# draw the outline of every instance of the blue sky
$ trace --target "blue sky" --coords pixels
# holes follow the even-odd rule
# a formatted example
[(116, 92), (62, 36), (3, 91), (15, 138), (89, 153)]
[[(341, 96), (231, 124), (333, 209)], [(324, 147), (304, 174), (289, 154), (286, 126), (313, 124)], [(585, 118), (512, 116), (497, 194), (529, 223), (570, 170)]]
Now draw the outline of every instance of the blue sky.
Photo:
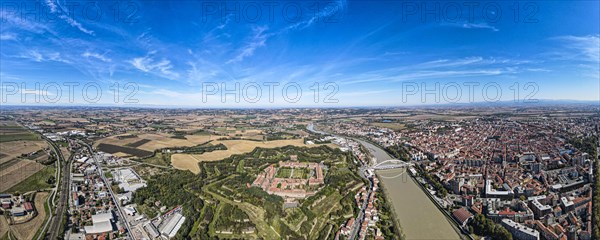
[[(273, 2), (231, 1), (120, 1), (79, 1), (49, 0), (40, 2), (3, 1), (1, 7), (0, 48), (0, 71), (3, 104), (23, 104), (122, 105), (127, 98), (128, 104), (196, 107), (365, 106), (398, 106), (457, 102), (540, 99), (600, 100), (600, 6), (598, 1), (483, 2), (407, 1), (306, 1)], [(222, 95), (224, 87), (234, 93), (239, 83), (238, 102), (234, 94)], [(302, 89), (302, 95), (297, 95), (297, 88)], [(115, 97), (116, 85), (120, 91)], [(96, 88), (103, 94), (97, 95)]]

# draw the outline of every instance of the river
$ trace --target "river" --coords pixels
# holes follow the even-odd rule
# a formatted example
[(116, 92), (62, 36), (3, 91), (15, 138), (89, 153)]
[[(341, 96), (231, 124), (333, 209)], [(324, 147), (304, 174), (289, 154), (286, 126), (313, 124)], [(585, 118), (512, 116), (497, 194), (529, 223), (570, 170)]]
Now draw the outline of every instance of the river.
[[(407, 173), (405, 169), (391, 169), (389, 170), (378, 170), (377, 172), (384, 186), (385, 193), (391, 201), (396, 216), (397, 216), (406, 239), (461, 239), (459, 235), (454, 229), (451, 223)], [(368, 149), (369, 149), (378, 162), (382, 162), (386, 160), (393, 159), (387, 152), (371, 143), (359, 139), (355, 139)]]
[[(384, 187), (384, 191), (391, 203), (406, 239), (461, 239), (460, 235), (455, 231), (451, 223), (429, 198), (411, 177), (406, 173), (406, 169), (391, 169), (389, 170), (378, 170), (377, 172)], [(359, 139), (354, 139), (367, 148), (376, 159), (378, 163), (386, 160), (393, 159), (389, 154), (379, 147), (369, 142)], [(311, 131), (323, 134), (328, 134), (328, 133), (316, 130), (315, 130), (311, 123), (307, 128)]]

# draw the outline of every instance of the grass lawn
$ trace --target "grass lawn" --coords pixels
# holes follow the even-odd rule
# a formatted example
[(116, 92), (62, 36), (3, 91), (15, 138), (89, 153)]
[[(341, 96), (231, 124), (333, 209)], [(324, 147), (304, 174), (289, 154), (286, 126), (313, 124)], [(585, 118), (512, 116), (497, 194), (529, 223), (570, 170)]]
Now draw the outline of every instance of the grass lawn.
[(300, 179), (306, 179), (308, 176), (309, 170), (304, 168), (296, 168), (295, 170), (294, 168), (293, 175), (292, 174), (291, 178)]
[(46, 167), (24, 180), (18, 184), (10, 188), (7, 192), (12, 193), (17, 191), (21, 193), (43, 189), (52, 187), (53, 185), (47, 183), (47, 180), (55, 174), (55, 167)]
[(278, 169), (276, 175), (277, 178), (287, 178), (291, 177), (292, 169), (290, 168), (284, 167), (282, 167)]

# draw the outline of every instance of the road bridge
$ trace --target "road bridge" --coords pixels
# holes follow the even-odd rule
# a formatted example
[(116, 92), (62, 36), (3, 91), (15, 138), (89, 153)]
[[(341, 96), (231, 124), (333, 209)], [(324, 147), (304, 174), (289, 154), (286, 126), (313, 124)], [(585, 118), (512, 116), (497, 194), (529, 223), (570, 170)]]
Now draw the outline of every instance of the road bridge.
[(413, 163), (407, 162), (401, 160), (395, 159), (391, 159), (389, 160), (388, 160), (381, 162), (369, 167), (368, 169), (373, 170), (393, 169), (397, 168), (401, 168), (411, 166), (413, 165)]

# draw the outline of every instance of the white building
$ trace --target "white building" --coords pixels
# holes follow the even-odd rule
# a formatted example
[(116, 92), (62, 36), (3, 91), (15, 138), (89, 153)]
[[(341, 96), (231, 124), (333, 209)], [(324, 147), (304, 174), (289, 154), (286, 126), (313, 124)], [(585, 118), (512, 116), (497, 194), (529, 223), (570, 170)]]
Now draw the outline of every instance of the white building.
[(539, 233), (538, 231), (508, 219), (503, 219), (501, 223), (509, 232), (513, 235), (514, 239), (521, 240), (539, 240)]
[(113, 218), (113, 216), (112, 212), (107, 212), (109, 213), (97, 214), (92, 216), (92, 220), (93, 224), (92, 226), (85, 226), (84, 229), (87, 235), (88, 234), (98, 234), (102, 233), (111, 232), (114, 230), (112, 222)]
[(129, 192), (133, 192), (140, 188), (145, 187), (146, 185), (145, 181), (140, 178), (135, 171), (130, 168), (122, 168), (114, 171), (113, 174), (115, 181), (119, 182), (119, 187), (124, 189), (124, 191)]
[(169, 219), (165, 219), (166, 223), (161, 224), (159, 228), (159, 230), (163, 236), (169, 238), (173, 238), (181, 227), (185, 220), (184, 216), (177, 212), (172, 215)]

